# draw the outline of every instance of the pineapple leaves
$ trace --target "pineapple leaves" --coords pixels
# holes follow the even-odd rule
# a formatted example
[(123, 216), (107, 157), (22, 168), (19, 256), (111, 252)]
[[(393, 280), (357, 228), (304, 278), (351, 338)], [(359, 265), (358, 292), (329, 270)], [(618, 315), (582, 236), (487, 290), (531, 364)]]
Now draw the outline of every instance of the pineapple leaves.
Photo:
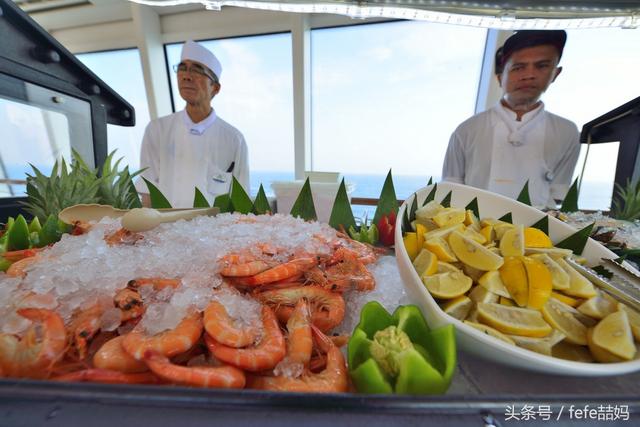
[(624, 220), (633, 221), (640, 218), (640, 180), (634, 184), (628, 180), (625, 187), (615, 183), (616, 191), (616, 196), (613, 201), (613, 206), (611, 212), (611, 216), (617, 219)]

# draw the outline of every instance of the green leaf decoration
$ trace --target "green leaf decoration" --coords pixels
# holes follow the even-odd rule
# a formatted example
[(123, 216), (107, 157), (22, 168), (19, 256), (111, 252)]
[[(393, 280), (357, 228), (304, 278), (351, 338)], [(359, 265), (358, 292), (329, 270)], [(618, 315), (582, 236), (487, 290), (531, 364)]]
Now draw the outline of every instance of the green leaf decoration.
[(536, 228), (542, 231), (546, 234), (548, 235), (549, 233), (549, 219), (548, 215), (545, 215), (545, 216), (531, 226), (532, 228)]
[(451, 203), (452, 191), (450, 191), (444, 198), (440, 203), (443, 207), (447, 208), (450, 207)]
[(242, 186), (236, 178), (232, 176), (231, 196), (230, 197), (234, 212), (240, 212), (238, 213), (247, 214), (253, 211), (253, 203), (248, 195)]
[(571, 186), (566, 195), (564, 199), (560, 208), (560, 212), (574, 212), (578, 211), (578, 196), (579, 198), (578, 179), (580, 178), (576, 178), (576, 179)]
[(233, 206), (229, 194), (221, 194), (216, 197), (213, 204), (214, 207), (218, 207), (220, 211), (220, 213), (228, 213), (233, 212)]
[(260, 184), (259, 190), (255, 200), (253, 204), (253, 213), (257, 215), (266, 214), (271, 212), (271, 208), (268, 199), (266, 195), (262, 184)]
[(295, 217), (299, 217), (305, 220), (317, 220), (317, 216), (313, 200), (312, 195), (309, 178), (307, 178), (297, 198), (292, 207), (290, 214)]
[(600, 275), (606, 278), (607, 279), (611, 279), (613, 276), (613, 274), (604, 267), (600, 265), (596, 266), (591, 268)]
[(429, 186), (433, 184), (433, 177), (430, 177), (428, 181), (427, 186)]
[[(408, 220), (410, 222), (415, 220), (415, 216), (417, 209), (417, 193), (414, 193), (413, 198), (409, 212)], [(406, 214), (406, 209), (405, 212)]]
[(41, 230), (38, 232), (39, 240), (39, 246), (45, 246), (56, 242), (61, 239), (62, 233), (59, 227), (58, 220), (52, 213), (46, 220), (42, 226)]
[(531, 207), (531, 203), (528, 186), (529, 180), (527, 180), (525, 184), (517, 198), (517, 202), (518, 201), (525, 204)]
[(406, 208), (403, 214), (402, 229), (403, 234), (407, 232), (413, 231), (412, 230), (411, 223), (408, 216), (407, 210)]
[(143, 177), (142, 178), (148, 187), (151, 203), (151, 207), (156, 209), (165, 208), (171, 208), (172, 206), (166, 198), (158, 188), (152, 183)]
[(512, 214), (513, 213), (509, 212), (498, 219), (501, 221), (502, 221), (513, 224)]
[(210, 206), (206, 198), (200, 190), (196, 187), (195, 192), (193, 206), (195, 208), (209, 208)]
[(347, 230), (351, 227), (355, 227), (356, 225), (351, 206), (347, 195), (345, 183), (343, 178), (339, 187), (332, 209), (329, 221), (330, 226), (338, 230)]
[(476, 196), (465, 208), (465, 210), (472, 210), (476, 217), (477, 218), (479, 219), (480, 217), (477, 198)]
[(383, 215), (388, 215), (392, 212), (398, 212), (398, 202), (393, 183), (392, 174), (390, 169), (385, 180), (380, 196), (379, 200), (373, 219), (373, 223), (377, 224)]
[(594, 222), (573, 234), (555, 245), (557, 247), (572, 250), (576, 255), (580, 255), (583, 251), (589, 237), (596, 222)]
[(612, 205), (610, 214), (613, 218), (623, 220), (634, 221), (640, 218), (640, 180), (634, 183), (628, 179), (625, 186), (623, 187), (619, 184), (615, 183), (615, 194)]
[(435, 197), (437, 189), (437, 183), (435, 183), (432, 189), (423, 202), (422, 206), (424, 206), (429, 202), (435, 200)]

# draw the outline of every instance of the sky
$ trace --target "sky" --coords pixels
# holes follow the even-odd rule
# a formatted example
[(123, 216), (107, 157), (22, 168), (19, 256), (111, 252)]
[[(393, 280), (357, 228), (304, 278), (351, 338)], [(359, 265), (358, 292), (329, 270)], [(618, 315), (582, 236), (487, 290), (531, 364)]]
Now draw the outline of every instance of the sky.
[[(439, 176), (449, 136), (458, 124), (473, 114), (487, 29), (409, 21), (315, 30), (311, 32), (312, 160), (314, 170), (384, 175), (391, 168), (395, 175)], [(219, 58), (223, 67), (221, 79), (222, 89), (212, 104), (221, 117), (242, 131), (249, 144), (251, 171), (294, 171), (291, 36), (285, 33), (210, 41), (205, 43)], [(640, 29), (629, 30), (615, 29), (570, 30), (562, 61), (563, 71), (543, 97), (548, 110), (574, 121), (580, 129), (583, 124), (640, 95)], [(133, 128), (109, 126), (109, 145), (133, 169), (138, 169), (140, 144), (149, 115), (139, 55), (135, 49), (77, 55), (82, 61), (136, 108), (137, 125)], [(617, 144), (603, 144), (591, 147), (585, 181), (612, 183), (617, 154)], [(10, 122), (21, 140), (29, 137), (37, 145), (47, 136), (33, 127), (16, 125), (27, 110), (13, 107), (0, 101), (0, 124)], [(169, 66), (179, 62), (181, 44), (167, 45)], [(171, 72), (176, 109), (184, 108)], [(22, 156), (4, 146), (1, 153), (6, 160)], [(575, 172), (582, 170), (582, 157)]]

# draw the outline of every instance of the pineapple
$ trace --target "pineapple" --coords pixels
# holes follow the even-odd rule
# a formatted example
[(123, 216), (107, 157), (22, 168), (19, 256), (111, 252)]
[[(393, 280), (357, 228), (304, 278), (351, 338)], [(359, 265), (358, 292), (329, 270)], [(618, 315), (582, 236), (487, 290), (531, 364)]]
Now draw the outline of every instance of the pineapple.
[(613, 207), (611, 210), (611, 216), (617, 219), (624, 220), (633, 221), (640, 218), (640, 181), (634, 184), (628, 180), (626, 185), (624, 188), (618, 184), (616, 184), (617, 197), (613, 200)]
[(67, 207), (79, 204), (88, 204), (93, 203), (108, 204), (118, 208), (126, 209), (141, 206), (131, 179), (142, 171), (130, 174), (127, 167), (118, 173), (119, 160), (112, 166), (112, 159), (115, 151), (111, 152), (107, 157), (101, 169), (101, 177), (98, 173), (98, 169), (93, 170), (85, 163), (77, 152), (73, 149), (71, 168), (70, 172), (64, 159), (55, 162), (50, 176), (45, 175), (32, 164), (34, 175), (27, 174), (27, 200), (24, 204), (26, 211), (44, 222), (51, 215), (57, 216), (60, 211)]

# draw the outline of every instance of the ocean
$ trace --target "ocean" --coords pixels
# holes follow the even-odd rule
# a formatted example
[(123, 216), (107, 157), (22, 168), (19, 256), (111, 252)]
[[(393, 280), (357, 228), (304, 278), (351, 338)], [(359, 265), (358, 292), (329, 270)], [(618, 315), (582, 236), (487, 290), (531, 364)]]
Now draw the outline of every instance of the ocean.
[[(599, 210), (608, 210), (611, 200), (613, 184), (609, 182), (595, 182), (585, 180), (579, 201), (580, 209)], [(386, 172), (382, 174), (343, 174), (346, 182), (355, 185), (351, 197), (379, 198), (386, 176)], [(275, 196), (271, 186), (272, 182), (293, 180), (293, 172), (263, 171), (251, 171), (251, 186), (250, 193), (253, 198), (257, 193), (261, 182), (267, 196)], [(427, 185), (430, 176), (406, 175), (393, 175), (393, 180), (396, 196), (400, 199), (405, 199), (417, 190)], [(25, 172), (33, 174), (29, 165), (6, 165), (7, 175), (13, 179), (26, 179)], [(372, 218), (375, 211), (375, 206), (369, 206), (353, 205), (354, 216), (358, 218)], [(15, 185), (11, 188), (17, 197), (25, 194), (25, 185)], [(7, 197), (11, 196), (6, 185), (0, 184), (0, 197)], [(50, 173), (50, 167), (36, 165), (45, 174)], [(440, 180), (440, 176), (433, 176), (434, 183)]]

